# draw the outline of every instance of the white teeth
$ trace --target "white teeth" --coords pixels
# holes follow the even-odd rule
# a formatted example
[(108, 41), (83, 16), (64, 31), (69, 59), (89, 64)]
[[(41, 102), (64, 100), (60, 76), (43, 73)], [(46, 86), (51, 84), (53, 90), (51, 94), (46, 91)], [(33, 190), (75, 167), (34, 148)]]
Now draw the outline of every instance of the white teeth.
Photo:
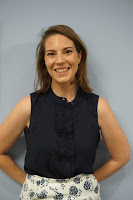
[(55, 70), (58, 72), (63, 72), (68, 70), (70, 68), (67, 68), (63, 69)]

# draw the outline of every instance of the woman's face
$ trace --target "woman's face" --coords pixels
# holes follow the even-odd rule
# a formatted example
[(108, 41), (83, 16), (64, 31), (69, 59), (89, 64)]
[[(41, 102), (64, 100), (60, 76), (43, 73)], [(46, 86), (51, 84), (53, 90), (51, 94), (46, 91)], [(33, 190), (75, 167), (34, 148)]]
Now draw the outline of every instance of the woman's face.
[(68, 83), (75, 79), (75, 75), (78, 69), (78, 64), (80, 63), (81, 57), (81, 53), (79, 53), (77, 52), (75, 47), (73, 41), (69, 39), (63, 35), (59, 34), (55, 34), (57, 35), (53, 35), (47, 38), (45, 44), (45, 55), (44, 57), (46, 66), (49, 74), (52, 78), (52, 84), (61, 84)]

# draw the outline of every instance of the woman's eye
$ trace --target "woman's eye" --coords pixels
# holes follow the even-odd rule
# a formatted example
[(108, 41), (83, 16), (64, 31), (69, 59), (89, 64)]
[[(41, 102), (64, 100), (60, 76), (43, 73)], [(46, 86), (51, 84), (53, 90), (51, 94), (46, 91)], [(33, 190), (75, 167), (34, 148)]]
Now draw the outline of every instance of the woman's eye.
[(71, 50), (67, 50), (66, 52), (67, 54), (73, 52)]
[(55, 55), (53, 54), (55, 53), (49, 53), (46, 55), (51, 56)]

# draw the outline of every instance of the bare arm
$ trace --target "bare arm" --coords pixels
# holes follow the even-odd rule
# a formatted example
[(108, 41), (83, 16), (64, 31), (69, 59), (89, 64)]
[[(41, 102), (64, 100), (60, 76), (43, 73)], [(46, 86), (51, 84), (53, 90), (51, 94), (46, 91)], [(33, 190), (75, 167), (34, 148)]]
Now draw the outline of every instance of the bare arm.
[(26, 173), (16, 165), (16, 164), (12, 159), (11, 157), (6, 154), (12, 146), (22, 133), (29, 121), (31, 109), (30, 95), (28, 95), (20, 100), (16, 105), (7, 118), (0, 126), (0, 169), (3, 171), (12, 178), (21, 184), (25, 181), (26, 175)]
[(97, 179), (100, 182), (109, 177), (119, 170), (120, 169), (126, 164), (127, 164), (130, 158), (130, 149), (128, 141), (123, 131), (119, 125), (115, 116), (106, 100), (100, 97), (99, 96), (98, 109), (98, 120), (101, 131), (102, 136), (109, 153), (111, 157), (105, 164), (94, 172), (94, 175)]

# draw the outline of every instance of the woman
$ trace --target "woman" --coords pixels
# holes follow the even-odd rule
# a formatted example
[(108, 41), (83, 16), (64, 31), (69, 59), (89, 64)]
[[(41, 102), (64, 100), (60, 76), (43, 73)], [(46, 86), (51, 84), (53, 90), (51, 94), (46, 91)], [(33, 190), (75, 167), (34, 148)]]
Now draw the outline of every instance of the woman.
[[(42, 35), (42, 38), (37, 48), (37, 67), (38, 81), (34, 92), (20, 100), (4, 122), (0, 125), (0, 167), (3, 171), (22, 185), (23, 185), (20, 195), (20, 199), (28, 200), (29, 199), (75, 199), (100, 200), (100, 183), (112, 175), (125, 165), (130, 160), (130, 148), (126, 137), (119, 125), (107, 101), (92, 92), (87, 77), (87, 69), (86, 65), (87, 53), (85, 45), (74, 31), (70, 27), (62, 25), (58, 25), (49, 27)], [(19, 168), (10, 157), (6, 154), (11, 147), (24, 130), (25, 135), (27, 150), (24, 167), (25, 172)], [(93, 169), (93, 165), (95, 158), (96, 149), (99, 142), (100, 134), (100, 129), (103, 138), (111, 157), (105, 164), (95, 171)], [(40, 89), (36, 90), (38, 85), (40, 85)]]

